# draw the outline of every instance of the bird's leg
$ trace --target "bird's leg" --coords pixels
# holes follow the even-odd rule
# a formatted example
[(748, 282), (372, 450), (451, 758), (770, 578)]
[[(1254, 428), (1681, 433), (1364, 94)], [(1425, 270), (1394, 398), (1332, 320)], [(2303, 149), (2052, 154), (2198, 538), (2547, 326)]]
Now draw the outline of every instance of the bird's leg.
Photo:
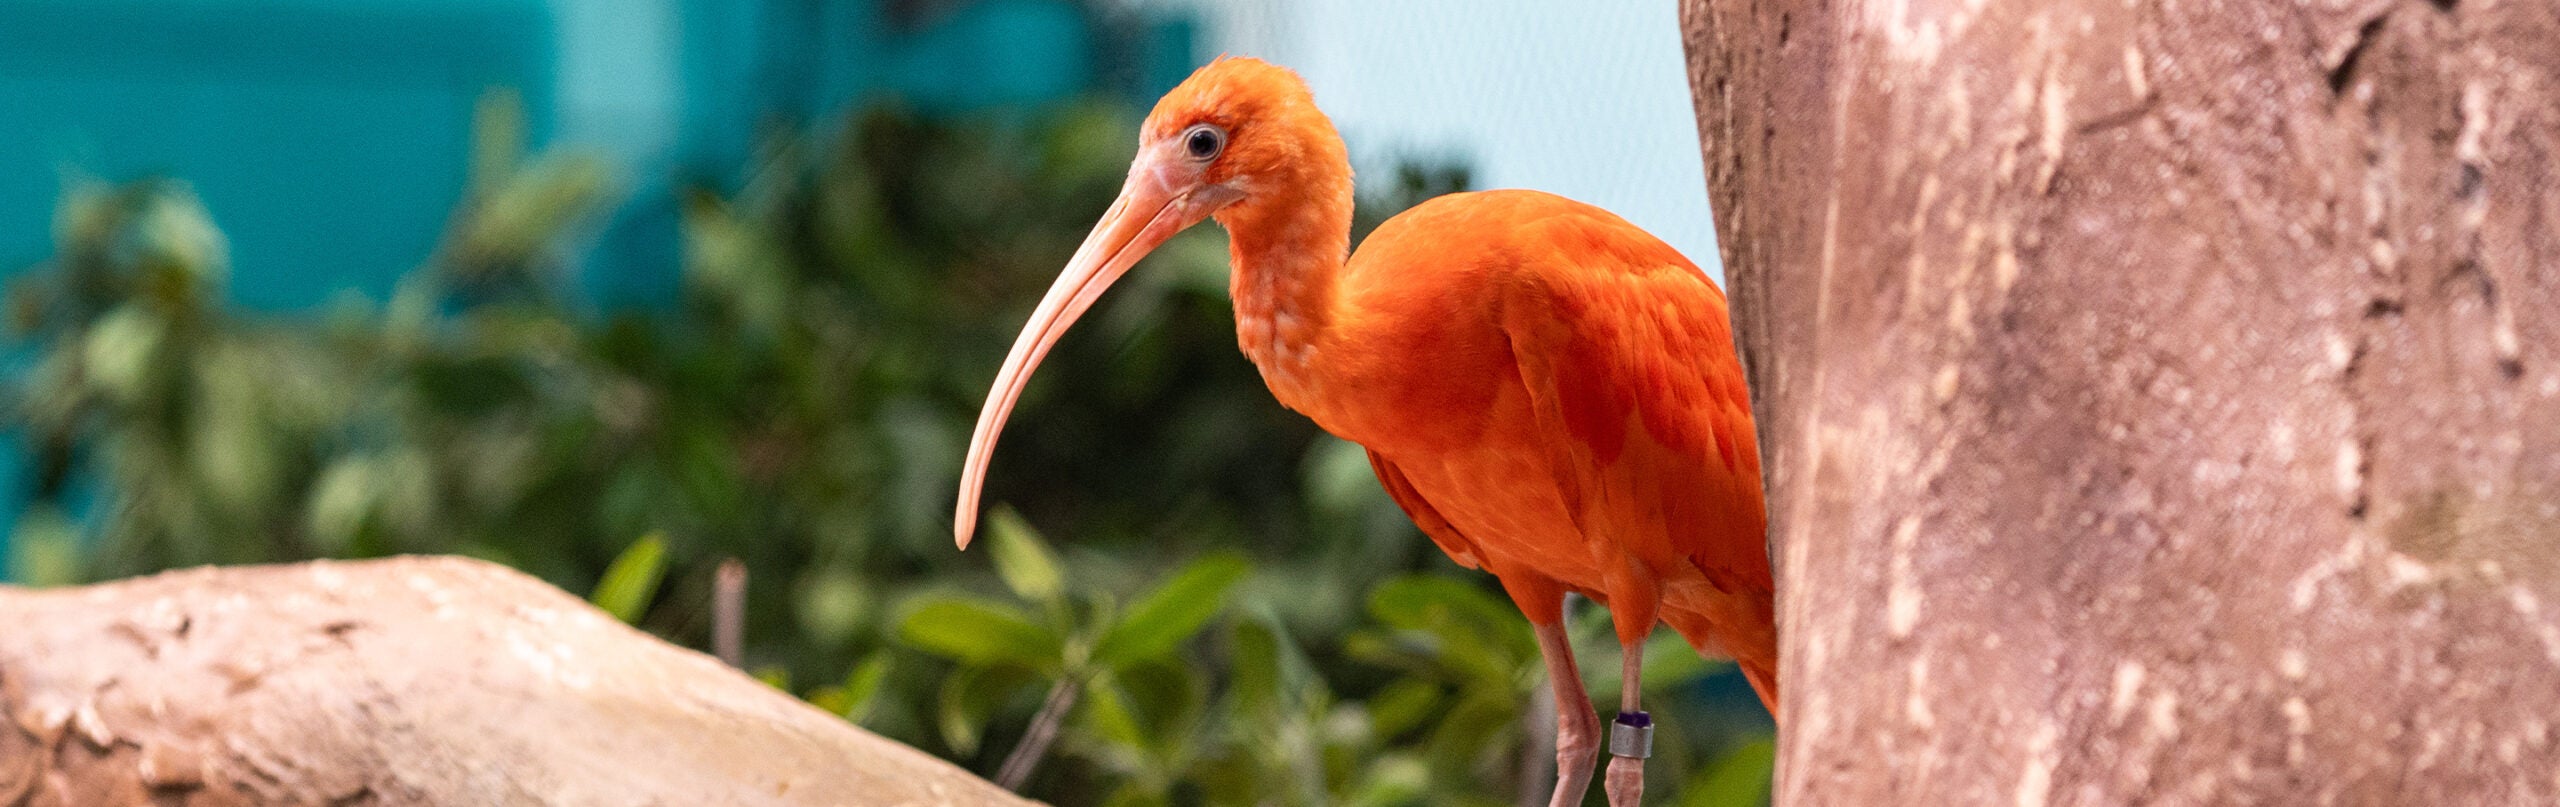
[(1584, 689), (1560, 615), (1560, 605), (1557, 613), (1544, 622), (1533, 620), (1533, 629), (1554, 690), (1558, 722), (1557, 739), (1557, 779), (1549, 807), (1575, 807), (1581, 804), (1589, 785), (1600, 739), (1600, 726), (1593, 705)]
[(1650, 716), (1640, 708), (1643, 641), (1641, 637), (1622, 645), (1622, 692), (1620, 712), (1610, 725), (1609, 749), (1612, 759), (1607, 771), (1605, 789), (1612, 807), (1634, 807), (1642, 802), (1644, 760), (1650, 757), (1653, 728)]

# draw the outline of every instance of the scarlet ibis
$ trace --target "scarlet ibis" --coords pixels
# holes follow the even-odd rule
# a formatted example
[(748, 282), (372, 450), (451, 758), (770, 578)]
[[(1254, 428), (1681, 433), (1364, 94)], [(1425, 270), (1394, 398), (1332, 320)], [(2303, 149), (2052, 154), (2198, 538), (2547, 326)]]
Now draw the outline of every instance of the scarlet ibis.
[(1603, 209), (1542, 192), (1507, 190), (1441, 195), (1387, 221), (1349, 255), (1354, 180), (1343, 141), (1294, 72), (1251, 58), (1223, 58), (1200, 69), (1159, 101), (1143, 125), (1140, 148), (1120, 193), (1032, 314), (997, 376), (973, 433), (956, 509), (956, 542), (967, 548), (994, 442), (1032, 371), (1069, 326), (1142, 257), (1177, 232), (1213, 217), (1228, 231), (1239, 343), (1278, 400), (1335, 435), (1363, 446), (1384, 489), (1454, 562), (1494, 574), (1531, 623), (1559, 703), (1557, 806), (1580, 803), (1589, 781), (1600, 729), (1562, 626), (1564, 593), (1576, 592), (1608, 606), (1622, 647), (1623, 704), (1611, 734), (1607, 791), (1612, 804), (1637, 804), (1652, 723), (1639, 706), (1641, 645), (1660, 620), (1703, 653), (1733, 657), (1773, 715), (1777, 710), (1775, 627), (1755, 432), (1722, 292), (1676, 249)]

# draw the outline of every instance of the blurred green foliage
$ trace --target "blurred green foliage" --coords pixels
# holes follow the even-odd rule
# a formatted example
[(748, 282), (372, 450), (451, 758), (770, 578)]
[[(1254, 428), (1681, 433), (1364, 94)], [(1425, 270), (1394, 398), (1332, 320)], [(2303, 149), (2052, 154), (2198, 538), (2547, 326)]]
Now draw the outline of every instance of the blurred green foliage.
[(665, 542), (662, 536), (653, 534), (632, 544), (607, 567), (590, 598), (592, 603), (617, 619), (627, 622), (637, 621), (657, 591), (662, 581), (665, 567)]
[[(525, 154), (520, 118), (503, 98), (484, 107), (469, 189), (440, 246), (383, 302), (351, 296), (313, 317), (261, 318), (223, 306), (227, 252), (214, 215), (176, 180), (71, 184), (56, 218), (57, 254), (10, 289), (10, 320), (34, 355), (7, 387), (6, 412), (36, 467), (34, 503), (15, 528), (17, 574), (33, 583), (77, 582), (189, 565), (452, 551), (499, 560), (592, 596), (606, 610), (681, 643), (703, 644), (715, 564), (736, 556), (750, 569), (746, 656), (761, 676), (835, 713), (1061, 804), (1494, 805), (1546, 790), (1549, 774), (1524, 741), (1553, 727), (1529, 712), (1543, 675), (1527, 625), (1485, 577), (1449, 566), (1378, 490), (1362, 454), (1274, 404), (1234, 345), (1222, 235), (1204, 226), (1163, 248), (1059, 347), (1025, 395), (991, 477), (988, 542), (976, 553), (953, 551), (948, 511), (964, 438), (1014, 329), (1116, 190), (1133, 148), (1134, 112), (1100, 104), (1005, 120), (927, 120), (884, 106), (847, 121), (838, 136), (778, 140), (735, 189), (695, 189), (683, 202), (683, 298), (659, 310), (588, 313), (565, 295), (573, 244), (617, 202), (611, 168), (577, 153)], [(1647, 649), (1648, 704), (1666, 716), (1650, 791), (1683, 804), (1756, 804), (1766, 798), (1766, 718), (1699, 694), (1710, 665), (1666, 633)], [(1467, 182), (1463, 168), (1408, 166), (1372, 186), (1359, 226)], [(1617, 655), (1602, 613), (1586, 607), (1574, 622), (1595, 701), (1615, 701)]]

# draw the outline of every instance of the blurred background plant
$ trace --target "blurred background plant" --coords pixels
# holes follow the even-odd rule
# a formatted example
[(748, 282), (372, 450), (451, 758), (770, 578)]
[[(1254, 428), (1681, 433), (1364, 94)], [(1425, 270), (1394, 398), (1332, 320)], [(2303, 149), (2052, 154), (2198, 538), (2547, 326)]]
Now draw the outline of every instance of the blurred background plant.
[[(273, 267), (236, 267), (221, 208), (180, 177), (65, 180), (52, 219), (50, 256), (13, 279), (6, 299), (17, 348), (0, 394), (0, 423), (23, 456), (26, 504), (5, 543), (18, 581), (58, 585), (195, 565), (446, 551), (490, 558), (544, 577), (669, 640), (702, 648), (713, 631), (716, 567), (734, 557), (747, 569), (744, 666), (820, 707), (1057, 804), (1456, 805), (1543, 803), (1552, 717), (1528, 628), (1487, 576), (1455, 569), (1379, 491), (1363, 454), (1277, 406), (1234, 346), (1222, 233), (1203, 227), (1164, 247), (1058, 348), (1026, 395), (993, 472), (989, 542), (966, 555), (950, 547), (949, 498), (969, 425), (1014, 330), (1121, 183), (1141, 109), (1110, 97), (969, 112), (875, 102), (820, 125), (775, 127), (743, 166), (676, 183), (668, 217), (632, 216), (653, 182), (597, 151), (545, 148), (521, 97), (488, 94), (471, 114), (462, 193), (429, 253), (377, 295), (351, 288), (316, 310), (286, 316), (241, 304), (240, 278), (276, 278)], [(1647, 649), (1647, 701), (1667, 719), (1654, 764), (1656, 801), (1688, 805), (1761, 804), (1770, 764), (1767, 718), (1725, 665), (1702, 661), (1666, 633)], [(661, 228), (679, 285), (653, 305), (599, 306), (577, 272), (651, 274), (649, 250), (593, 249), (599, 230)], [(1469, 166), (1441, 159), (1401, 159), (1363, 176), (1360, 232), (1415, 202), (1474, 184)], [(1595, 701), (1612, 702), (1617, 684), (1604, 614), (1583, 603), (1575, 619)]]

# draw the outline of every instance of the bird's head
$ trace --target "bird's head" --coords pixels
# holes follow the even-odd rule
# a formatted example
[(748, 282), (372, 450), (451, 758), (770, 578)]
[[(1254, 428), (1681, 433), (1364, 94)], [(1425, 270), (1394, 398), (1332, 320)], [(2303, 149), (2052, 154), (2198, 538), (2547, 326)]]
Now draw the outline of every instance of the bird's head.
[(955, 512), (955, 541), (965, 550), (974, 532), (979, 498), (996, 438), (1034, 368), (1069, 327), (1135, 263), (1177, 233), (1215, 215), (1232, 230), (1303, 207), (1310, 202), (1343, 206), (1342, 217), (1347, 220), (1351, 178), (1343, 144), (1330, 121), (1316, 108), (1307, 85), (1294, 72), (1256, 59), (1223, 57), (1203, 67), (1161, 99), (1142, 126), (1139, 148), (1118, 198), (1092, 230), (1033, 313), (998, 374), (973, 433)]
[(1142, 126), (1140, 152), (1131, 172), (1132, 184), (1143, 171), (1156, 171), (1180, 193), (1185, 182), (1210, 196), (1215, 207), (1208, 211), (1232, 228), (1236, 218), (1348, 197), (1350, 177), (1344, 144), (1328, 117), (1317, 108), (1308, 85), (1293, 71), (1253, 58), (1223, 57), (1203, 67), (1159, 100)]

